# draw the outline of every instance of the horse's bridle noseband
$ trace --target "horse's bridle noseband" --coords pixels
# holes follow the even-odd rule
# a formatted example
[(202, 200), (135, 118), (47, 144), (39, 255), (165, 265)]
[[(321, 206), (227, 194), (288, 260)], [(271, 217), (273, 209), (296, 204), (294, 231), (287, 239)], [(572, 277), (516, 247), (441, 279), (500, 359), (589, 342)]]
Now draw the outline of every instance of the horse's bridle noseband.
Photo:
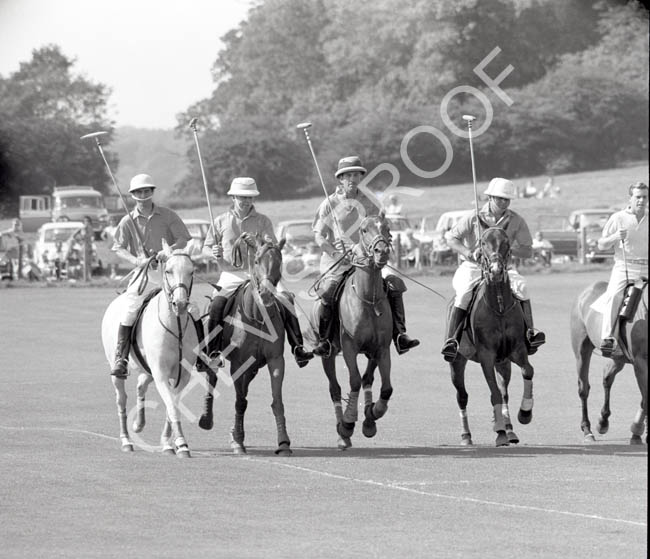
[[(190, 284), (188, 287), (185, 283), (181, 282), (173, 286), (169, 282), (167, 278), (166, 269), (166, 261), (162, 266), (163, 285), (167, 300), (171, 305), (173, 298), (174, 292), (178, 289), (185, 289), (188, 299), (190, 298), (191, 293), (193, 285), (194, 276), (192, 274), (192, 279)], [(177, 256), (183, 256), (189, 259), (193, 267), (193, 262), (191, 258), (188, 254), (183, 253), (179, 254), (172, 254), (169, 258)]]
[[(384, 244), (389, 250), (391, 245), (390, 241), (385, 236), (378, 232), (368, 243), (365, 242), (365, 238), (363, 234), (360, 237), (360, 243), (366, 257), (372, 260), (375, 265), (385, 264), (388, 260), (388, 256), (386, 257), (386, 261), (382, 263), (381, 259), (377, 259), (375, 251), (380, 244)], [(388, 249), (385, 253), (388, 255)]]

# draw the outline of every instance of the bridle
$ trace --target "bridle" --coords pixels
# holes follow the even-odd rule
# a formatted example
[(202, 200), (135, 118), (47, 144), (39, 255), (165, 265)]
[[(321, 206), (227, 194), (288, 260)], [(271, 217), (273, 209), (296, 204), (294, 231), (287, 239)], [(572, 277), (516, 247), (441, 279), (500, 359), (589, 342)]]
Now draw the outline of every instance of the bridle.
[(366, 241), (365, 231), (363, 229), (360, 238), (360, 245), (365, 257), (376, 267), (384, 267), (388, 261), (391, 245), (391, 241), (380, 231), (368, 241)]
[(483, 275), (489, 282), (504, 281), (507, 274), (507, 269), (511, 255), (511, 249), (509, 243), (507, 251), (503, 253), (498, 250), (489, 251), (486, 236), (491, 233), (502, 232), (507, 242), (508, 240), (503, 229), (496, 227), (490, 227), (483, 232), (480, 239), (481, 253), (480, 265)]
[[(167, 301), (171, 305), (173, 301), (174, 292), (178, 289), (184, 289), (189, 300), (193, 286), (194, 276), (192, 273), (189, 286), (182, 282), (172, 285), (169, 282), (167, 273), (166, 275), (167, 262), (163, 262), (162, 267), (163, 287)], [(185, 253), (181, 253), (177, 254), (172, 254), (168, 259), (179, 257), (184, 257), (188, 258), (193, 267), (193, 262), (190, 256)]]

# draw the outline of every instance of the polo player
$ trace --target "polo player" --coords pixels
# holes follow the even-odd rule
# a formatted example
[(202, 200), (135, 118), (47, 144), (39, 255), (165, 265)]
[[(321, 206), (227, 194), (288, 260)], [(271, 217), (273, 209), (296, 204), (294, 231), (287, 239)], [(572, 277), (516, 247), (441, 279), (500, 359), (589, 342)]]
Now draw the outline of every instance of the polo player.
[(602, 341), (600, 349), (604, 357), (610, 357), (617, 346), (615, 334), (618, 317), (613, 318), (613, 303), (617, 296), (623, 293), (627, 284), (642, 278), (648, 278), (648, 186), (642, 182), (636, 182), (628, 188), (629, 199), (627, 208), (613, 214), (604, 226), (601, 237), (598, 241), (598, 248), (603, 251), (615, 246), (614, 262), (607, 290), (592, 306), (596, 310), (602, 311)]
[[(451, 362), (457, 357), (461, 327), (466, 317), (473, 290), (482, 280), (482, 271), (478, 261), (480, 254), (480, 239), (477, 235), (477, 226), (476, 215), (472, 213), (462, 217), (446, 235), (448, 246), (461, 255), (461, 263), (455, 273), (452, 282), (455, 293), (455, 303), (448, 323), (447, 338), (441, 351), (446, 361)], [(516, 197), (514, 184), (509, 180), (493, 177), (484, 193), (488, 197), (488, 201), (479, 212), (479, 222), (485, 227), (500, 227), (504, 229), (509, 238), (512, 255), (523, 259), (531, 257), (532, 251), (532, 237), (529, 229), (523, 218), (509, 208), (511, 200)], [(526, 339), (529, 354), (533, 354), (545, 341), (544, 333), (534, 328), (531, 306), (525, 279), (514, 267), (509, 267), (508, 272), (511, 289), (521, 305), (526, 325)]]
[[(121, 258), (133, 266), (142, 269), (152, 256), (156, 256), (156, 260), (162, 261), (166, 256), (161, 244), (164, 238), (171, 250), (183, 249), (191, 237), (181, 218), (171, 209), (154, 204), (153, 199), (156, 186), (151, 176), (147, 174), (137, 174), (130, 181), (129, 192), (136, 204), (130, 215), (124, 216), (116, 227), (112, 250)], [(119, 378), (126, 378), (132, 328), (144, 299), (155, 289), (162, 285), (160, 271), (154, 269), (157, 263), (153, 263), (148, 272), (148, 281), (144, 283), (142, 274), (135, 274), (125, 291), (126, 305), (119, 326), (114, 365), (111, 374)], [(193, 316), (200, 345), (204, 339), (202, 326), (199, 319)], [(194, 315), (198, 314), (197, 310), (191, 304), (188, 310)], [(199, 359), (196, 366), (203, 362)], [(134, 224), (139, 233), (134, 230)]]
[[(313, 353), (324, 357), (331, 355), (330, 339), (335, 299), (339, 287), (344, 280), (352, 266), (348, 256), (354, 245), (359, 242), (359, 226), (364, 217), (377, 214), (377, 208), (364, 196), (359, 196), (358, 184), (367, 171), (357, 156), (351, 156), (340, 159), (335, 175), (339, 182), (335, 193), (327, 197), (320, 205), (313, 222), (313, 228), (316, 242), (322, 250), (320, 269), (323, 278), (320, 283), (322, 288), (319, 292), (320, 301), (318, 323), (319, 342)], [(390, 273), (387, 268), (383, 268), (382, 272), (393, 317), (393, 338), (398, 354), (402, 354), (419, 345), (419, 340), (410, 338), (406, 332), (403, 297), (406, 287), (402, 279)]]
[[(232, 249), (236, 241), (241, 237), (245, 243), (242, 261), (247, 263), (250, 249), (254, 252), (256, 244), (255, 236), (258, 235), (270, 242), (277, 243), (271, 220), (265, 215), (260, 213), (255, 209), (253, 201), (260, 193), (254, 179), (247, 177), (238, 177), (233, 180), (227, 194), (232, 198), (232, 207), (215, 218), (214, 227), (210, 229), (204, 243), (203, 252), (216, 259), (221, 270), (218, 285), (219, 289), (214, 291), (209, 314), (208, 331), (211, 335), (208, 345), (208, 350), (211, 360), (221, 361), (219, 350), (226, 303), (239, 286), (249, 279), (247, 272), (235, 266), (232, 261)], [(297, 363), (301, 368), (314, 356), (304, 348), (302, 335), (294, 304), (294, 295), (285, 289), (280, 280), (277, 287), (276, 297), (281, 304), (281, 309), (288, 340)]]

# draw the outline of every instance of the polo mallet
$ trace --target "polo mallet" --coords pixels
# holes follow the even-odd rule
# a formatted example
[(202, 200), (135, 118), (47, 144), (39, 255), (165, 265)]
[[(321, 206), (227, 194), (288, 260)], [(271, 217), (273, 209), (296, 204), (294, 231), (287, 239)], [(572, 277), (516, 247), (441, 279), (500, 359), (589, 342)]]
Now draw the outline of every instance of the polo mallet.
[(199, 118), (195, 117), (190, 120), (189, 126), (193, 131), (194, 138), (198, 156), (206, 198), (211, 227), (216, 243), (216, 237), (214, 229), (214, 219), (210, 201), (208, 186), (201, 155), (197, 131), (197, 122)]
[(311, 141), (308, 130), (313, 124), (309, 122), (305, 122), (297, 125), (296, 128), (303, 131), (312, 156), (321, 184), (322, 188), (332, 216), (338, 231), (339, 238), (343, 238), (342, 231), (335, 214), (329, 198), (319, 167)]
[(100, 137), (107, 134), (106, 130), (90, 133), (79, 137), (82, 141), (90, 138), (94, 138), (98, 149), (107, 169), (111, 179), (122, 203), (126, 214), (129, 218), (135, 232), (137, 238), (140, 242), (143, 254), (149, 256), (145, 247), (145, 244), (140, 231), (136, 225), (116, 180), (110, 168), (110, 166), (106, 158), (100, 141)]
[(629, 278), (627, 260), (625, 246), (625, 240), (620, 240), (623, 256), (624, 264), (626, 279), (626, 285), (629, 284)]
[(471, 161), (473, 183), (477, 231), (477, 240), (480, 244), (480, 234), (479, 211), (478, 196), (476, 180), (475, 164), (472, 137), (472, 122), (477, 118), (471, 115), (463, 115), (461, 118), (467, 122)]

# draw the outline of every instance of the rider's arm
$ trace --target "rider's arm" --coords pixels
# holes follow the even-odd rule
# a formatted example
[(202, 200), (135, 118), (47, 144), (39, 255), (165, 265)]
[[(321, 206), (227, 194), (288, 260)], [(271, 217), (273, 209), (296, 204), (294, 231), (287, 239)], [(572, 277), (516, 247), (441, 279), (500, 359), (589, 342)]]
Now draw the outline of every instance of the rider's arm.
[(602, 235), (597, 242), (599, 250), (603, 251), (607, 250), (617, 243), (616, 242), (621, 240), (621, 236), (616, 218), (616, 214), (614, 214), (608, 220), (602, 230)]
[(513, 241), (511, 244), (511, 250), (513, 255), (521, 259), (526, 259), (532, 257), (532, 236), (528, 227), (528, 226), (524, 220), (520, 218), (521, 220), (519, 226), (515, 231)]
[(329, 255), (330, 257), (334, 257), (337, 252), (335, 248), (323, 234), (319, 232), (315, 232), (315, 241), (318, 246), (322, 249), (322, 251)]
[(460, 240), (450, 235), (446, 234), (445, 238), (449, 247), (453, 250), (461, 255), (468, 260), (472, 260), (472, 251), (465, 246)]

